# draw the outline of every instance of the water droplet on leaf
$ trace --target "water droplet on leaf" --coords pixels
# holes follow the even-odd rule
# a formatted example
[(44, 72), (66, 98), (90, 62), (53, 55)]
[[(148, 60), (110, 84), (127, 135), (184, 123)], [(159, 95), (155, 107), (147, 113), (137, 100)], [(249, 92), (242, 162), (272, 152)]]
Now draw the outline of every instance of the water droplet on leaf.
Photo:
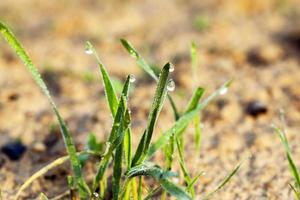
[(221, 94), (219, 95), (224, 95), (228, 92), (228, 88), (226, 87), (225, 87), (221, 89), (219, 93)]
[(99, 197), (99, 194), (96, 192), (95, 193), (94, 191), (93, 196), (97, 198)]
[(167, 90), (171, 92), (175, 90), (175, 83), (171, 78), (167, 84)]
[(130, 75), (129, 81), (131, 82), (129, 83), (133, 83), (137, 80), (136, 79), (133, 75)]
[(89, 55), (93, 54), (93, 50), (89, 43), (86, 43), (85, 48), (85, 53)]
[(171, 63), (170, 64), (169, 72), (173, 72), (175, 69), (174, 65)]

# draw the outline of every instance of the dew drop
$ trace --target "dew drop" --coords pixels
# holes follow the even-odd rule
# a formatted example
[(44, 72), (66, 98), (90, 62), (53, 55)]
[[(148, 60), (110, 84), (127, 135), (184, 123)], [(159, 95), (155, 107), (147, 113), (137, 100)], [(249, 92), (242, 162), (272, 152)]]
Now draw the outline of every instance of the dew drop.
[(86, 43), (85, 48), (85, 53), (89, 55), (93, 54), (93, 50), (91, 46), (90, 47), (89, 43)]
[(174, 65), (171, 63), (170, 64), (169, 72), (173, 72), (175, 69)]
[(88, 48), (86, 48), (85, 51), (86, 54), (91, 55), (93, 53), (92, 49)]
[(228, 91), (228, 89), (229, 88), (225, 87), (221, 89), (219, 93), (221, 95), (225, 95)]
[(97, 198), (99, 197), (99, 194), (96, 192), (95, 193), (94, 191), (93, 196)]
[(136, 78), (132, 75), (130, 75), (129, 81), (130, 83), (134, 83), (136, 80)]
[(167, 84), (167, 90), (171, 92), (175, 90), (175, 83), (171, 78)]

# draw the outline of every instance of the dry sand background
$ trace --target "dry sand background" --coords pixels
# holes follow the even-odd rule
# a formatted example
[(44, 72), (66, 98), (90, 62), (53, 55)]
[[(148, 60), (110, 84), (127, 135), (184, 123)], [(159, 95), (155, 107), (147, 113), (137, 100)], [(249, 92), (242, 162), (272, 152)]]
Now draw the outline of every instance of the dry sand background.
[[(296, 162), (300, 166), (300, 78), (300, 0), (238, 0), (234, 1), (216, 0), (199, 1), (195, 0), (99, 1), (94, 0), (76, 1), (0, 0), (0, 18), (12, 28), (45, 78), (79, 146), (83, 145), (89, 131), (94, 131), (101, 140), (109, 133), (111, 121), (102, 86), (94, 59), (84, 53), (84, 41), (89, 40), (95, 44), (101, 57), (112, 75), (117, 79), (123, 80), (129, 72), (137, 77), (136, 86), (130, 103), (133, 116), (133, 128), (137, 138), (141, 136), (154, 90), (154, 83), (141, 72), (119, 42), (119, 38), (124, 37), (133, 43), (149, 62), (161, 66), (168, 61), (173, 62), (176, 67), (173, 77), (176, 83), (176, 91), (172, 95), (180, 107), (184, 108), (192, 92), (193, 86), (189, 55), (189, 46), (193, 39), (199, 47), (198, 85), (205, 87), (208, 94), (227, 79), (234, 78), (235, 81), (229, 92), (210, 105), (201, 115), (205, 126), (201, 155), (197, 155), (193, 150), (193, 145), (188, 145), (186, 159), (188, 165), (195, 173), (203, 169), (206, 173), (197, 186), (200, 195), (212, 189), (233, 166), (250, 155), (238, 174), (223, 190), (215, 195), (213, 199), (270, 200), (293, 199), (288, 184), (291, 180), (282, 146), (270, 126), (274, 122), (278, 121), (278, 109), (285, 109), (288, 135)], [(0, 147), (18, 138), (27, 146), (27, 151), (19, 161), (10, 161), (4, 154), (0, 152), (0, 181), (4, 200), (12, 199), (19, 185), (34, 172), (56, 158), (65, 154), (64, 148), (58, 132), (53, 126), (55, 120), (47, 102), (23, 66), (5, 42), (0, 39)], [(33, 199), (40, 191), (44, 191), (51, 197), (67, 189), (65, 179), (68, 169), (67, 165), (52, 171), (34, 183), (23, 199)], [(173, 119), (170, 107), (167, 102), (160, 117), (156, 132), (169, 128)], [(254, 117), (245, 112), (248, 104), (255, 99), (266, 106), (267, 113)], [(208, 21), (208, 27), (200, 31), (195, 26), (196, 16), (204, 16)], [(193, 144), (193, 129), (187, 132), (189, 142)]]

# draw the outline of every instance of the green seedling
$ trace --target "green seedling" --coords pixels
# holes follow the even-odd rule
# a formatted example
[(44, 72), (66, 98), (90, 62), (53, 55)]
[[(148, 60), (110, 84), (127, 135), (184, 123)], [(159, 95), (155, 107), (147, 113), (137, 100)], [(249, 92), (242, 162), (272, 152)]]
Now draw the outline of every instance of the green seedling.
[[(189, 103), (183, 112), (179, 113), (177, 108), (172, 98), (168, 93), (174, 90), (174, 82), (169, 77), (170, 73), (174, 70), (174, 66), (169, 63), (165, 64), (160, 71), (159, 75), (156, 75), (151, 68), (130, 43), (123, 39), (121, 41), (124, 46), (136, 60), (139, 66), (149, 74), (157, 83), (155, 94), (153, 100), (148, 117), (147, 124), (141, 137), (136, 151), (132, 153), (132, 144), (131, 115), (128, 105), (130, 88), (135, 79), (132, 75), (128, 75), (120, 90), (120, 96), (116, 91), (116, 86), (96, 52), (96, 50), (90, 42), (86, 43), (86, 53), (94, 55), (98, 64), (104, 87), (107, 103), (113, 119), (113, 124), (108, 137), (105, 142), (98, 142), (94, 134), (89, 134), (88, 141), (83, 152), (77, 151), (70, 133), (40, 74), (19, 42), (7, 26), (0, 22), (0, 32), (22, 61), (44, 94), (48, 99), (60, 126), (62, 135), (68, 155), (57, 159), (53, 161), (46, 166), (29, 177), (19, 189), (15, 198), (16, 200), (20, 198), (21, 194), (30, 186), (33, 181), (42, 176), (50, 170), (58, 166), (67, 161), (70, 162), (72, 169), (72, 176), (68, 176), (69, 191), (62, 194), (64, 196), (69, 195), (71, 199), (78, 200), (90, 199), (95, 200), (105, 199), (108, 191), (113, 190), (112, 197), (115, 200), (140, 200), (144, 198), (150, 199), (160, 191), (164, 191), (161, 199), (166, 199), (168, 195), (174, 196), (176, 199), (185, 200), (195, 199), (195, 192), (194, 185), (203, 173), (199, 173), (193, 178), (185, 165), (183, 150), (179, 139), (182, 138), (184, 131), (200, 112), (210, 102), (227, 91), (231, 81), (227, 82), (215, 92), (202, 101), (200, 101), (205, 89), (199, 87), (195, 91)], [(176, 120), (173, 125), (159, 136), (157, 141), (153, 142), (152, 140), (158, 118), (166, 97), (169, 100)], [(179, 164), (184, 175), (184, 179), (187, 184), (186, 187), (180, 186), (172, 182), (172, 178), (179, 176), (171, 170), (174, 160), (173, 156), (177, 147), (179, 155)], [(148, 161), (158, 150), (162, 150), (168, 145), (172, 149), (166, 153), (167, 161), (167, 167), (163, 168)], [(83, 179), (83, 166), (90, 157), (94, 157), (96, 161), (95, 165), (97, 170), (92, 181)], [(224, 186), (238, 170), (239, 166), (233, 170), (215, 190), (204, 198), (207, 199)], [(151, 177), (158, 185), (157, 189), (147, 191), (143, 177)], [(107, 184), (109, 175), (112, 177), (112, 185)], [(39, 199), (48, 199), (46, 195), (41, 194)], [(58, 196), (53, 199), (61, 198), (63, 196)], [(110, 174), (110, 165), (112, 173)]]

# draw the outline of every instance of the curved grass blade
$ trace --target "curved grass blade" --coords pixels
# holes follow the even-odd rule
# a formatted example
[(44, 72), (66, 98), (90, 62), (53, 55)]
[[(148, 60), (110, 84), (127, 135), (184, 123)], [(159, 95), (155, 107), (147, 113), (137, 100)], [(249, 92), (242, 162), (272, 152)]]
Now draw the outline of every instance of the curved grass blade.
[[(178, 151), (179, 157), (179, 161), (180, 167), (184, 177), (184, 179), (187, 185), (189, 185), (190, 184), (192, 180), (190, 176), (186, 167), (185, 162), (183, 156), (183, 150), (181, 145), (180, 144), (178, 139), (176, 139), (176, 143)], [(195, 194), (195, 192), (193, 187), (192, 187), (188, 190), (194, 200)]]
[(15, 51), (33, 77), (37, 84), (48, 99), (55, 114), (59, 122), (60, 127), (64, 141), (66, 149), (70, 157), (70, 161), (76, 181), (78, 185), (80, 195), (83, 197), (87, 197), (90, 193), (89, 189), (86, 183), (83, 178), (82, 173), (80, 162), (76, 154), (76, 148), (74, 144), (73, 140), (66, 126), (66, 125), (59, 112), (56, 105), (52, 99), (46, 85), (42, 79), (39, 73), (29, 57), (19, 42), (14, 35), (4, 24), (0, 22), (0, 31), (5, 39), (9, 44)]
[(110, 135), (108, 139), (108, 143), (110, 144), (108, 151), (101, 162), (99, 164), (98, 170), (95, 177), (93, 184), (93, 190), (94, 192), (102, 179), (106, 169), (107, 169), (110, 160), (113, 152), (123, 141), (125, 132), (128, 130), (130, 122), (130, 118), (129, 113), (127, 106), (127, 97), (129, 92), (130, 76), (128, 76), (124, 84), (121, 98), (118, 104), (117, 112), (116, 113), (114, 119), (113, 127), (112, 127)]
[[(191, 98), (191, 99), (188, 104), (184, 112), (184, 114), (185, 114), (191, 111), (196, 108), (199, 103), (200, 100), (204, 93), (204, 88), (198, 87), (195, 91)], [(187, 127), (189, 125), (187, 124), (181, 131), (181, 132), (177, 134), (177, 139), (178, 137), (180, 141), (182, 146), (184, 145), (183, 133)], [(199, 143), (200, 138), (201, 134), (199, 137), (199, 132), (196, 132), (195, 134), (196, 138), (195, 142), (196, 144)], [(199, 115), (196, 115), (193, 120), (195, 121), (196, 118), (199, 118)]]
[(167, 92), (167, 85), (169, 73), (170, 65), (170, 63), (167, 63), (163, 68), (161, 71), (154, 98), (150, 111), (148, 118), (147, 126), (142, 137), (138, 146), (138, 148), (133, 158), (132, 162), (132, 166), (134, 166), (141, 163), (144, 159), (148, 152), (149, 147), (156, 122), (164, 102)]
[[(118, 140), (117, 146), (116, 148), (114, 161), (113, 174), (113, 183), (112, 181), (113, 188), (112, 186), (113, 194), (113, 198), (114, 200), (118, 200), (118, 196), (120, 189), (120, 184), (122, 172), (122, 162), (124, 145), (123, 138), (124, 140), (124, 135), (119, 135)], [(125, 113), (124, 118), (122, 122), (122, 127), (120, 131), (119, 132), (120, 134), (124, 134), (126, 129), (127, 129), (129, 124), (130, 124), (130, 115), (128, 109), (127, 109)]]
[(122, 142), (116, 149), (114, 161), (113, 172), (112, 190), (113, 192), (113, 199), (116, 200), (118, 199), (118, 196), (120, 188), (120, 183), (122, 172), (122, 163), (123, 151), (124, 145)]
[(49, 198), (43, 193), (42, 192), (39, 196), (39, 199), (42, 200), (49, 200)]
[(241, 166), (243, 162), (239, 163), (224, 179), (218, 186), (218, 187), (203, 198), (203, 200), (206, 200), (213, 196), (213, 195), (224, 187), (231, 179), (238, 171)]
[(291, 184), (289, 184), (290, 187), (294, 193), (295, 196), (297, 200), (300, 200), (300, 191), (296, 191), (298, 190)]
[[(65, 156), (58, 158), (53, 161), (36, 172), (23, 183), (19, 189), (16, 195), (15, 199), (17, 200), (20, 196), (24, 190), (30, 186), (32, 182), (44, 175), (49, 171), (52, 169), (61, 165), (67, 161), (69, 160), (69, 156)], [(78, 156), (88, 154), (93, 155), (97, 155), (95, 156), (100, 157), (102, 156), (97, 153), (95, 154), (94, 152), (88, 151), (85, 151), (77, 153)]]
[(128, 172), (127, 170), (126, 177), (128, 178), (132, 178), (138, 176), (149, 176), (154, 178), (157, 180), (164, 179), (177, 176), (177, 174), (173, 172), (165, 170), (158, 166), (151, 163), (146, 162), (144, 163), (131, 168)]
[(166, 159), (166, 168), (167, 170), (171, 170), (172, 168), (173, 161), (174, 157), (175, 147), (175, 140), (174, 133), (170, 138), (168, 145), (167, 144), (164, 150), (164, 152)]
[(176, 138), (186, 127), (194, 118), (194, 117), (198, 115), (199, 111), (206, 107), (208, 103), (209, 103), (217, 97), (217, 96), (222, 95), (222, 91), (227, 90), (230, 85), (232, 81), (229, 81), (224, 84), (216, 91), (212, 94), (206, 99), (202, 102), (198, 104), (195, 108), (181, 116), (178, 121), (176, 121), (174, 125), (160, 136), (158, 140), (150, 146), (147, 157), (149, 158), (153, 156), (156, 151), (166, 145), (170, 138), (173, 132)]
[(86, 49), (87, 49), (93, 52), (93, 54), (95, 57), (97, 61), (102, 76), (103, 82), (105, 88), (105, 92), (108, 103), (112, 114), (115, 116), (117, 110), (118, 104), (118, 99), (112, 82), (106, 69), (104, 65), (101, 61), (93, 45), (88, 41), (87, 43), (86, 41)]
[(297, 195), (300, 196), (300, 178), (298, 170), (294, 162), (292, 155), (287, 138), (285, 134), (282, 130), (277, 127), (273, 126), (274, 129), (276, 133), (280, 139), (282, 144), (283, 144), (288, 161), (290, 170), (293, 177), (294, 177), (295, 183), (295, 190), (292, 191), (298, 191), (294, 194), (297, 196)]
[[(138, 65), (140, 67), (156, 81), (159, 79), (153, 70), (140, 54), (137, 51), (133, 46), (133, 45), (128, 42), (128, 41), (124, 39), (120, 39), (120, 40), (122, 44), (132, 57), (135, 58), (136, 62)], [(180, 114), (179, 113), (174, 102), (174, 101), (170, 95), (168, 95), (168, 99), (174, 113), (175, 120), (179, 119)]]
[(166, 179), (162, 179), (159, 181), (163, 189), (167, 191), (170, 194), (175, 197), (177, 198), (175, 199), (182, 200), (192, 200), (192, 199), (183, 189), (176, 185)]
[(196, 75), (198, 74), (197, 71), (197, 49), (196, 44), (197, 43), (193, 42), (191, 44), (190, 52), (191, 60), (191, 64), (193, 75), (193, 80), (194, 84), (197, 83), (198, 76)]
[(189, 191), (193, 186), (194, 188), (195, 183), (198, 181), (201, 176), (205, 174), (204, 172), (199, 172), (201, 173), (197, 173), (199, 174), (193, 178), (187, 186), (186, 189), (186, 191)]
[[(106, 98), (110, 108), (113, 117), (114, 119), (117, 110), (118, 104), (118, 98), (116, 93), (111, 79), (104, 65), (101, 61), (93, 45), (89, 42), (86, 43), (86, 48), (91, 51), (92, 51), (97, 61), (99, 67), (103, 81), (105, 89)], [(126, 131), (125, 135), (124, 144), (125, 155), (127, 163), (127, 167), (130, 168), (131, 164), (131, 156), (132, 152), (131, 147), (131, 130), (130, 128)], [(126, 84), (123, 88), (122, 95), (125, 95), (128, 99), (130, 81), (126, 81)], [(128, 76), (126, 80), (130, 80), (130, 76)]]
[(162, 187), (160, 186), (157, 187), (148, 193), (146, 197), (145, 196), (144, 200), (150, 200), (157, 194), (161, 191)]

